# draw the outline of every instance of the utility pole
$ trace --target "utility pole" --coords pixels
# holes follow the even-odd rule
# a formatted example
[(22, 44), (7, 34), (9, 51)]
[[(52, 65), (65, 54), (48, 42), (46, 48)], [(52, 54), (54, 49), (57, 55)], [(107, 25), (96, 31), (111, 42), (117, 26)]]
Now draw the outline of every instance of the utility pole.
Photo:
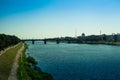
[(77, 29), (75, 29), (75, 36), (77, 39)]
[(102, 32), (100, 29), (100, 33), (101, 41), (103, 41)]
[(101, 35), (101, 29), (100, 31), (100, 37)]

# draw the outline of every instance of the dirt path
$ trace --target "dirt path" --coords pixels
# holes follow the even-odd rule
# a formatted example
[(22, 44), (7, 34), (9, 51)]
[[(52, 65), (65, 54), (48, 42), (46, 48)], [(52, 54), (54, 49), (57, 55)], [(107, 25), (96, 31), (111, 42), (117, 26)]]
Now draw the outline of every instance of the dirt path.
[(18, 64), (18, 60), (20, 56), (21, 55), (23, 50), (24, 50), (24, 44), (22, 44), (22, 46), (18, 51), (15, 58), (12, 68), (10, 74), (8, 78), (8, 80), (18, 80), (17, 77), (17, 72)]
[(15, 44), (17, 45), (11, 46), (9, 47), (4, 50), (0, 51), (0, 56), (5, 53), (7, 53), (5, 52), (12, 48), (16, 47), (16, 46), (20, 44)]

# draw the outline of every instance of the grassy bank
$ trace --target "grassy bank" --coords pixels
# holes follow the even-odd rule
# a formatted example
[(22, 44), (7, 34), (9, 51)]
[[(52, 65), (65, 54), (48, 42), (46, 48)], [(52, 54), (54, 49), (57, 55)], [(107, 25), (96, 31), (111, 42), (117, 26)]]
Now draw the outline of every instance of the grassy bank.
[(8, 51), (7, 50), (5, 54), (4, 52), (4, 54), (0, 56), (0, 80), (8, 80), (8, 77), (12, 67), (14, 61), (15, 55), (16, 57), (17, 52), (20, 48), (22, 45), (22, 43), (21, 43), (15, 47), (10, 49)]
[(25, 45), (25, 49), (24, 49), (22, 54), (19, 59), (19, 64), (18, 62), (19, 66), (17, 72), (17, 74), (18, 80), (31, 80), (29, 76), (28, 76), (26, 71), (24, 67), (24, 65), (27, 63), (23, 61), (25, 61), (25, 50), (27, 49), (27, 45)]
[(113, 45), (120, 46), (120, 42), (112, 42), (100, 41), (94, 42), (96, 41), (88, 41), (84, 43), (87, 44), (102, 44), (109, 45)]
[(120, 42), (114, 42), (114, 44), (120, 46)]
[(42, 71), (37, 65), (37, 63), (34, 58), (30, 57), (31, 56), (27, 57), (26, 58), (25, 51), (27, 48), (27, 45), (25, 45), (25, 50), (24, 49), (23, 53), (19, 59), (19, 67), (17, 72), (18, 80), (53, 80), (53, 77), (48, 73)]

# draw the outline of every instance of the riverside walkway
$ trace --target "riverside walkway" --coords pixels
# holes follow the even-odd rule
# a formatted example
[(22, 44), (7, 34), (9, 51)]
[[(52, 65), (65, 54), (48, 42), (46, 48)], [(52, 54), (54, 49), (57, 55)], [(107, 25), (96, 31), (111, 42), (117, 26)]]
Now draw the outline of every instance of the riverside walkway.
[(18, 64), (18, 60), (24, 49), (24, 44), (22, 42), (22, 46), (18, 51), (14, 60), (14, 61), (10, 74), (8, 78), (8, 80), (18, 80), (17, 77), (17, 69), (19, 65)]

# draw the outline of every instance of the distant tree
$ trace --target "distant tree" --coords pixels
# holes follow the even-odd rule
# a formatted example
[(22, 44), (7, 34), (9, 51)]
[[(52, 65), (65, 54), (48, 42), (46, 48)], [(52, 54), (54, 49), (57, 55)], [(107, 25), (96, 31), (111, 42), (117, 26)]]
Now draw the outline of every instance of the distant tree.
[(103, 34), (103, 40), (106, 41), (106, 36), (107, 38), (106, 34)]
[(99, 41), (100, 39), (100, 37), (95, 35), (90, 35), (92, 36), (87, 36), (86, 39), (86, 41)]
[(5, 50), (3, 49), (9, 46), (14, 45), (20, 42), (21, 41), (18, 37), (9, 35), (1, 34), (0, 35), (0, 50)]
[(113, 38), (114, 38), (114, 42), (117, 42), (117, 35), (114, 35)]

